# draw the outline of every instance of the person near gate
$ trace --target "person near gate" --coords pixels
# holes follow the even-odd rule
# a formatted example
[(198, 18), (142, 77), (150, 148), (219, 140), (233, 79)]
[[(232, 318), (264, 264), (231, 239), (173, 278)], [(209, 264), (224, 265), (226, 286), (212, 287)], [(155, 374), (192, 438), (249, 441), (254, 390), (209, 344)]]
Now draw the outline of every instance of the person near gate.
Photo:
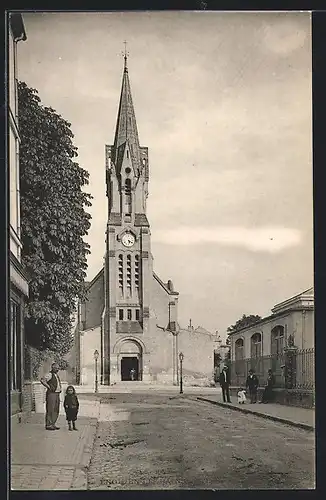
[(259, 383), (258, 377), (256, 375), (253, 369), (250, 369), (249, 372), (248, 376), (246, 380), (246, 387), (248, 388), (250, 396), (250, 402), (252, 403), (256, 403), (257, 401), (257, 394)]
[(229, 391), (230, 381), (230, 375), (229, 370), (227, 366), (224, 366), (222, 372), (221, 371), (219, 380), (222, 390), (223, 401), (226, 402), (231, 403)]
[(52, 363), (51, 370), (48, 376), (41, 378), (40, 383), (47, 388), (46, 395), (46, 405), (45, 428), (48, 430), (57, 430), (60, 428), (55, 425), (59, 415), (61, 384), (60, 378), (58, 374), (59, 370), (59, 367), (57, 363)]
[(133, 367), (130, 371), (130, 377), (133, 382), (136, 378), (136, 371)]
[(219, 368), (220, 367), (216, 366), (214, 368), (214, 382), (216, 387), (218, 383), (219, 382), (219, 378), (220, 374)]
[(271, 369), (268, 370), (268, 375), (266, 385), (260, 403), (265, 403), (272, 402), (273, 398), (273, 388), (275, 384), (275, 378)]

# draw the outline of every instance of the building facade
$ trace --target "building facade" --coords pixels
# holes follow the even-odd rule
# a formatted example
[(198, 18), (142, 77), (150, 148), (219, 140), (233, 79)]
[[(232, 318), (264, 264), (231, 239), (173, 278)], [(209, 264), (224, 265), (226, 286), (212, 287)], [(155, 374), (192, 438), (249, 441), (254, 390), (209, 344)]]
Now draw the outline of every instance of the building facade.
[(288, 353), (294, 354), (296, 375), (294, 386), (312, 388), (314, 383), (314, 288), (309, 289), (274, 306), (271, 315), (262, 319), (254, 325), (241, 329), (230, 334), (232, 376), (233, 382), (238, 385), (243, 382), (250, 368), (254, 368), (262, 383), (267, 379), (267, 369), (272, 369), (276, 378), (277, 385), (281, 387), (285, 385), (287, 358)]
[(25, 299), (28, 295), (28, 277), (21, 264), (21, 251), (20, 202), (19, 146), (20, 142), (18, 114), (17, 79), (18, 66), (17, 61), (17, 43), (27, 39), (21, 14), (15, 13), (10, 13), (8, 27), (8, 43), (9, 47), (8, 62), (8, 103), (7, 107), (8, 125), (8, 158), (9, 190), (9, 253), (10, 257), (9, 261), (10, 291), (9, 329), (10, 375), (11, 409), (12, 414), (20, 412), (23, 406), (24, 364), (24, 326), (23, 315)]
[[(94, 350), (99, 352), (100, 383), (106, 385), (130, 380), (132, 370), (137, 380), (146, 383), (164, 382), (178, 383), (178, 354), (181, 348), (185, 351), (184, 369), (190, 376), (206, 376), (213, 371), (213, 336), (205, 331), (189, 329), (180, 329), (178, 322), (178, 303), (179, 293), (175, 291), (171, 280), (163, 281), (153, 270), (153, 257), (151, 251), (151, 235), (147, 212), (149, 173), (148, 148), (140, 145), (128, 73), (127, 60), (125, 55), (122, 83), (114, 143), (105, 147), (106, 159), (106, 191), (108, 203), (108, 218), (106, 234), (106, 252), (103, 268), (88, 285), (88, 301), (79, 305), (78, 336), (75, 343), (78, 347), (77, 372), (81, 383), (87, 385), (94, 384)], [(194, 350), (198, 359), (194, 364)]]

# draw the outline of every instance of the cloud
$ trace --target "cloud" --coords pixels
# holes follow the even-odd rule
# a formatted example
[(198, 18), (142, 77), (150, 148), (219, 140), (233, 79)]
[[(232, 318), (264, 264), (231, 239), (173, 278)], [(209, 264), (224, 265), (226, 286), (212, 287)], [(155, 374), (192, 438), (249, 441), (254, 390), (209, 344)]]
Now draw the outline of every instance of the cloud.
[(301, 232), (295, 229), (278, 227), (265, 227), (256, 228), (217, 226), (208, 228), (180, 226), (179, 228), (163, 230), (153, 231), (152, 238), (153, 241), (173, 245), (198, 245), (208, 243), (214, 243), (222, 245), (243, 247), (250, 251), (259, 252), (277, 253), (287, 248), (295, 246), (299, 244), (301, 240)]
[(290, 20), (284, 18), (279, 21), (277, 25), (273, 24), (264, 23), (264, 42), (267, 48), (278, 55), (285, 56), (298, 49), (303, 47), (307, 37), (307, 30), (305, 25), (303, 29), (297, 21), (293, 18)]

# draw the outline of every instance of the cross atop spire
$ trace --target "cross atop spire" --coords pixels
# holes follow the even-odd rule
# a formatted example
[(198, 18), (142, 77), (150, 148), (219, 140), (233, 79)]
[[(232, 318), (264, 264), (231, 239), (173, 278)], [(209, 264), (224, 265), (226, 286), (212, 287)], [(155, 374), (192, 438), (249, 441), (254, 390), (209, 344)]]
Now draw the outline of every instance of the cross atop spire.
[(127, 64), (127, 57), (129, 56), (129, 52), (127, 50), (127, 41), (125, 41), (123, 42), (125, 47), (124, 50), (123, 54), (124, 58), (124, 70), (127, 71), (128, 71)]

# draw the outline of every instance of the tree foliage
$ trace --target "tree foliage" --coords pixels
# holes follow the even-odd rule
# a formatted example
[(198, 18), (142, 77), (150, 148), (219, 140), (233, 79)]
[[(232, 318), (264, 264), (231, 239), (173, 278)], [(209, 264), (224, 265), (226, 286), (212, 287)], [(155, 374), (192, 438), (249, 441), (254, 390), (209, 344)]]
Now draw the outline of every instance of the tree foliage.
[(22, 261), (31, 276), (29, 287), (30, 292), (26, 307), (25, 329), (27, 342), (38, 349), (45, 350), (49, 349), (63, 355), (69, 351), (72, 341), (72, 315), (75, 310), (77, 297), (84, 298), (84, 282), (87, 265), (86, 259), (89, 252), (89, 246), (83, 239), (90, 227), (90, 215), (84, 210), (91, 205), (91, 196), (82, 190), (88, 183), (89, 174), (74, 160), (77, 156), (77, 149), (72, 143), (73, 135), (69, 123), (65, 120), (50, 107), (43, 106), (36, 90), (30, 88), (23, 82), (18, 82), (19, 126), (21, 136), (20, 159), (21, 229), (23, 247), (22, 252)]
[(228, 334), (232, 333), (237, 330), (254, 325), (262, 319), (261, 316), (257, 315), (247, 315), (243, 314), (243, 316), (238, 320), (237, 320), (235, 324), (230, 326), (226, 329)]

